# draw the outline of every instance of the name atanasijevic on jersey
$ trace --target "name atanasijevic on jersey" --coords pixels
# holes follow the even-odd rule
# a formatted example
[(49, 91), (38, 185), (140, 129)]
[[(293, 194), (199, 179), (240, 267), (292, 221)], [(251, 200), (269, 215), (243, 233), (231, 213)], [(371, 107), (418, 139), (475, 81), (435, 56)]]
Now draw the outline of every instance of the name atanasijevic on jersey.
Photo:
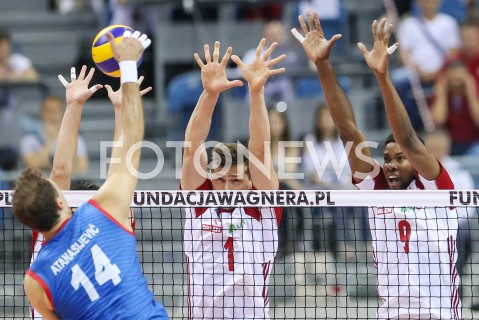
[[(199, 191), (177, 190), (142, 190), (135, 192), (132, 200), (131, 207), (222, 207), (226, 206), (245, 207), (274, 207), (278, 206), (293, 207), (353, 206), (376, 207), (405, 207), (416, 206), (423, 207), (428, 205), (440, 207), (453, 206), (479, 206), (479, 190), (423, 190), (419, 192), (411, 190), (392, 191), (388, 190), (332, 190), (328, 191), (310, 190), (260, 190), (238, 191), (210, 190)], [(86, 202), (93, 197), (95, 191), (63, 191), (68, 203), (72, 207), (77, 207)], [(13, 191), (0, 191), (0, 207), (11, 207), (13, 200)]]
[(66, 266), (72, 261), (74, 257), (80, 253), (85, 247), (101, 230), (93, 224), (89, 224), (88, 227), (68, 249), (51, 265), (51, 270), (55, 276)]

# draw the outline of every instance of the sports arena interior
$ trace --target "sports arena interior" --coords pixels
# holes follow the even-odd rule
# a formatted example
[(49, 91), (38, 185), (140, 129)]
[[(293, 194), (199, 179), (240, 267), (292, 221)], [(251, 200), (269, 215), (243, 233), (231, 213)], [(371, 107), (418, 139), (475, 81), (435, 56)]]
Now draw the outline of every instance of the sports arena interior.
[[(140, 170), (147, 178), (138, 180), (138, 190), (178, 190), (181, 171), (181, 147), (187, 123), (202, 89), (199, 69), (193, 57), (194, 52), (202, 53), (203, 45), (219, 40), (223, 49), (232, 45), (234, 54), (243, 57), (264, 37), (274, 39), (281, 44), (273, 55), (285, 53), (289, 56), (283, 64), (287, 72), (271, 79), (273, 85), (265, 90), (267, 106), (286, 116), (291, 141), (302, 141), (315, 132), (316, 110), (325, 100), (315, 71), (297, 40), (291, 35), (290, 28), (299, 28), (297, 17), (308, 7), (319, 12), (323, 28), (328, 38), (338, 33), (343, 34), (330, 55), (339, 81), (352, 103), (359, 126), (368, 141), (377, 142), (379, 146), (371, 149), (381, 164), (384, 147), (383, 142), (390, 132), (380, 91), (373, 74), (356, 45), (359, 41), (372, 48), (371, 24), (374, 19), (387, 18), (389, 22), (404, 21), (409, 17), (422, 15), (418, 0), (323, 0), (317, 1), (277, 0), (1, 0), (0, 5), (0, 30), (9, 35), (11, 54), (22, 54), (23, 63), (35, 69), (36, 75), (31, 78), (10, 78), (0, 59), (0, 190), (13, 190), (13, 183), (27, 165), (32, 136), (42, 136), (42, 101), (49, 96), (64, 97), (66, 91), (58, 79), (58, 74), (69, 75), (70, 67), (95, 66), (90, 55), (92, 42), (98, 31), (111, 24), (129, 25), (149, 35), (153, 44), (146, 52), (138, 72), (145, 77), (142, 87), (152, 86), (154, 90), (143, 97), (145, 117), (145, 140), (153, 143), (143, 149)], [(378, 305), (373, 267), (366, 248), (359, 244), (349, 251), (339, 238), (333, 246), (327, 239), (337, 226), (331, 210), (320, 215), (326, 222), (316, 229), (312, 208), (299, 208), (302, 223), (296, 221), (295, 211), (290, 213), (292, 233), (301, 234), (296, 244), (284, 247), (274, 271), (281, 275), (273, 279), (273, 306), (281, 306), (270, 314), (274, 318), (366, 319), (374, 317), (374, 310)], [(431, 145), (445, 161), (450, 161), (465, 189), (475, 189), (479, 184), (479, 120), (470, 141), (455, 141), (461, 136), (445, 123), (436, 123), (431, 113), (436, 88), (450, 60), (458, 60), (474, 50), (475, 71), (468, 67), (469, 76), (479, 88), (479, 29), (476, 34), (476, 44), (464, 43), (463, 25), (471, 24), (479, 28), (479, 2), (475, 0), (443, 0), (439, 8), (441, 14), (448, 14), (456, 25), (456, 32), (451, 32), (451, 58), (448, 52), (432, 77), (421, 76), (422, 86), (411, 86), (400, 92), (416, 129), (424, 137), (431, 133)], [(143, 208), (135, 210), (141, 217), (137, 232), (138, 246), (145, 274), (153, 284), (155, 295), (161, 296), (171, 318), (185, 319), (181, 270), (182, 262), (182, 212), (176, 209)], [(28, 303), (22, 291), (23, 272), (27, 269), (31, 253), (28, 231), (13, 219), (11, 208), (0, 208), (0, 279), (0, 319), (28, 319)], [(88, 100), (84, 109), (80, 129), (87, 165), (74, 174), (73, 180), (101, 184), (110, 149), (100, 142), (113, 140), (114, 111), (105, 89), (100, 89)], [(209, 139), (223, 142), (248, 141), (249, 100), (246, 88), (235, 88), (222, 94), (213, 119)], [(479, 283), (477, 272), (479, 237), (478, 215), (474, 207), (463, 219), (471, 220), (470, 255), (465, 258), (463, 284), (463, 318), (469, 319), (479, 318)], [(345, 216), (355, 227), (355, 234), (363, 243), (368, 241), (366, 209), (355, 208)], [(390, 69), (399, 86), (409, 82), (404, 76), (404, 65), (401, 58), (400, 23), (394, 36), (400, 47), (391, 58)], [(299, 184), (305, 189), (354, 189), (351, 185), (339, 180), (332, 188), (305, 178)], [(109, 84), (116, 90), (119, 86), (119, 79), (106, 76), (97, 70), (91, 84)], [(242, 79), (235, 64), (230, 61), (228, 75), (230, 79)], [(327, 305), (330, 309), (304, 311), (312, 304)], [(353, 295), (357, 311), (346, 311)], [(52, 165), (38, 165), (48, 175)], [(316, 231), (326, 234), (320, 239), (313, 239)], [(322, 248), (319, 252), (308, 254), (315, 246)], [(294, 273), (295, 277), (290, 283), (285, 275)], [(421, 51), (421, 43), (411, 50)], [(334, 261), (329, 267), (324, 261)], [(299, 164), (298, 172), (305, 170)], [(361, 308), (372, 309), (362, 313)], [(176, 274), (170, 280), (168, 274)]]

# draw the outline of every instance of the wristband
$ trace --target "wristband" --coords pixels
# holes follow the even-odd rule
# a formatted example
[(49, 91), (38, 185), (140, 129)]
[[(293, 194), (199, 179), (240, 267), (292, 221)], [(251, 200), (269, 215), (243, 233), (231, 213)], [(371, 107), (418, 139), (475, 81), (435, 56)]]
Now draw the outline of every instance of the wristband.
[(119, 63), (121, 78), (121, 84), (128, 82), (132, 82), (136, 83), (138, 80), (137, 62), (132, 60), (128, 60), (126, 61), (120, 61)]

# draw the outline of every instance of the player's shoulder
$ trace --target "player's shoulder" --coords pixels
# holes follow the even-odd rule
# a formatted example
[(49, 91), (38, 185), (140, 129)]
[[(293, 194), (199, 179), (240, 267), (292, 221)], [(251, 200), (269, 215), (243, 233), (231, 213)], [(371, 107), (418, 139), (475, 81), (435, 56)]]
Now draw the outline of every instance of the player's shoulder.
[(419, 174), (418, 173), (415, 181), (417, 189), (432, 190), (452, 190), (455, 188), (452, 179), (451, 179), (447, 170), (441, 163), (442, 162), (438, 161), (440, 168), (440, 172), (438, 177), (434, 180), (428, 180)]

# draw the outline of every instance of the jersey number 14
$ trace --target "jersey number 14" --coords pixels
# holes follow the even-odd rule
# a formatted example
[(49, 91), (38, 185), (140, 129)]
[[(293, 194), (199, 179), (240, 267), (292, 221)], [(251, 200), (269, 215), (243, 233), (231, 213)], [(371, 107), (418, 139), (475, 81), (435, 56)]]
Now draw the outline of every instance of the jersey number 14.
[[(100, 286), (111, 280), (116, 287), (121, 281), (120, 275), (121, 271), (116, 264), (111, 264), (110, 260), (98, 245), (94, 245), (91, 249), (92, 258), (95, 268), (95, 277), (96, 281)], [(71, 284), (76, 291), (81, 286), (83, 287), (92, 302), (99, 299), (99, 295), (93, 284), (77, 263), (71, 268), (72, 272)]]

